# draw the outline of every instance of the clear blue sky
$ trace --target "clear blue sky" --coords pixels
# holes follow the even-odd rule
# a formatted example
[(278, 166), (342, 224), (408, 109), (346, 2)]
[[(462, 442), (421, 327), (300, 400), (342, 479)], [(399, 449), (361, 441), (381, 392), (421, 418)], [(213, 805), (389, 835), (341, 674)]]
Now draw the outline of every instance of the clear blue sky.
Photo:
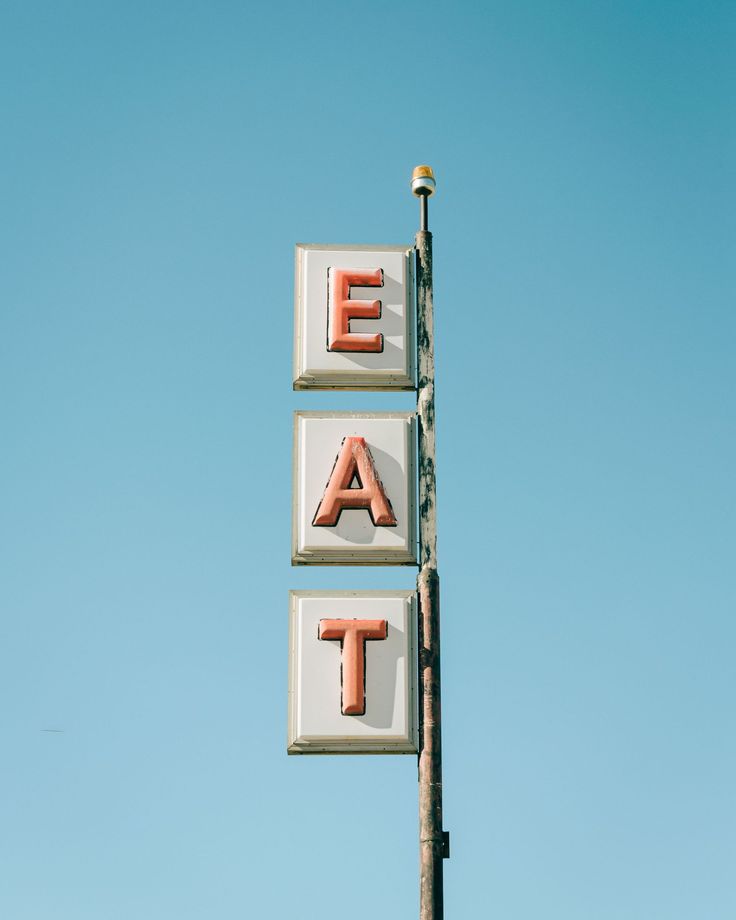
[[(0, 914), (9, 920), (178, 920), (311, 917), (359, 920), (417, 915), (416, 769), (413, 757), (286, 758), (287, 590), (412, 587), (413, 569), (290, 568), (291, 424), (293, 409), (409, 409), (412, 395), (291, 393), (293, 249), (295, 242), (410, 244), (418, 218), (407, 180), (416, 162), (434, 165), (439, 187), (431, 209), (436, 275), (440, 560), (443, 594), (445, 806), (453, 858), (445, 865), (447, 917), (524, 920), (732, 920), (736, 913), (736, 682), (734, 317), (736, 10), (726, 1), (417, 3), (4, 2), (0, 16), (0, 509)], [(359, 805), (323, 793), (334, 784), (381, 789)]]

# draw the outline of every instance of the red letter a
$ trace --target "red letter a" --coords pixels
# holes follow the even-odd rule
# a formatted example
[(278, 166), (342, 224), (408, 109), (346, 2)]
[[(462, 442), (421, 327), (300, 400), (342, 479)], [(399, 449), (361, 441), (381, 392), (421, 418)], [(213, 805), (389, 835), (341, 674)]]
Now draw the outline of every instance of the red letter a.
[[(367, 509), (375, 526), (396, 526), (397, 521), (376, 471), (374, 463), (364, 438), (360, 437), (345, 437), (324, 494), (313, 520), (313, 526), (337, 526), (342, 510), (351, 509)], [(351, 488), (352, 480), (357, 480), (358, 488)]]

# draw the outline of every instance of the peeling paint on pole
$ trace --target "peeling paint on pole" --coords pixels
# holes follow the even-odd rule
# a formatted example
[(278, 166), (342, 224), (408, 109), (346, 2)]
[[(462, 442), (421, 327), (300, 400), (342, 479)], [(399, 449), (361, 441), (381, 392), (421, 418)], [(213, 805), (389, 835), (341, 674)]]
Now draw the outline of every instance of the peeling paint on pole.
[(419, 784), (420, 862), (420, 920), (443, 920), (443, 859), (445, 855), (445, 835), (443, 831), (442, 786), (439, 578), (437, 568), (436, 541), (436, 484), (435, 453), (433, 292), (432, 287), (432, 236), (423, 229), (416, 235), (417, 287), (418, 399), (419, 543), (420, 570), (417, 581), (419, 605), (419, 717), (420, 723)]

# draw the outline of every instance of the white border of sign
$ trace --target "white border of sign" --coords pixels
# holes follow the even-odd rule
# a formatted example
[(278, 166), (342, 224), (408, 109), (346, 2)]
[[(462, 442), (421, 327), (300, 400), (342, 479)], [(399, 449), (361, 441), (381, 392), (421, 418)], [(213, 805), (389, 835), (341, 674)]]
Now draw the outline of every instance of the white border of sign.
[[(416, 389), (414, 329), (415, 306), (413, 261), (414, 247), (377, 245), (303, 244), (296, 244), (295, 291), (295, 324), (293, 386), (295, 390), (316, 389), (354, 390), (369, 389), (374, 391), (411, 390)], [(355, 361), (350, 364), (350, 355), (333, 355), (325, 350), (325, 366), (321, 368), (306, 367), (307, 303), (306, 278), (304, 255), (310, 251), (365, 254), (380, 253), (403, 253), (403, 286), (405, 293), (403, 308), (403, 327), (401, 336), (403, 343), (401, 366), (381, 367), (385, 362), (384, 355), (377, 355), (376, 367), (362, 367)], [(370, 289), (371, 299), (381, 299), (379, 289)], [(364, 331), (370, 329), (370, 321), (353, 321), (357, 325), (366, 323)], [(362, 361), (370, 366), (372, 356), (362, 355)]]
[[(297, 410), (294, 414), (292, 555), (292, 565), (329, 564), (354, 565), (417, 565), (416, 481), (416, 414), (412, 412), (383, 412), (371, 413), (328, 411), (308, 411)], [(378, 546), (350, 544), (347, 548), (335, 544), (331, 536), (329, 542), (323, 545), (310, 544), (306, 546), (300, 545), (300, 523), (304, 498), (302, 494), (302, 424), (302, 419), (351, 420), (367, 419), (381, 421), (398, 420), (406, 423), (403, 464), (406, 494), (406, 507), (401, 516), (407, 518), (402, 526), (406, 537), (394, 546), (388, 545)], [(339, 441), (329, 459), (330, 465), (324, 470), (326, 483), (339, 447)], [(316, 509), (310, 510), (310, 519)], [(317, 531), (324, 528), (311, 528)]]
[[(414, 754), (418, 752), (417, 673), (416, 634), (417, 608), (416, 592), (403, 590), (336, 591), (297, 590), (289, 592), (290, 607), (289, 618), (289, 680), (287, 749), (289, 754)], [(299, 605), (301, 598), (352, 599), (390, 598), (404, 600), (404, 627), (406, 638), (406, 657), (403, 686), (394, 690), (402, 695), (404, 733), (370, 733), (370, 728), (363, 724), (364, 717), (348, 717), (360, 731), (353, 735), (333, 736), (299, 736), (299, 696), (300, 676), (299, 671), (298, 626)]]

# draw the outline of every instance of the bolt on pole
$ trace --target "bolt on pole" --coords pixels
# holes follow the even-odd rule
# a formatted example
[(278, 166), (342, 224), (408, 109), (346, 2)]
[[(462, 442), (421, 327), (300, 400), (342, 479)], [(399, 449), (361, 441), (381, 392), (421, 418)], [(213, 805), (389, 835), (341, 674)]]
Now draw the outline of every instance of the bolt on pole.
[(420, 229), (416, 235), (417, 333), (417, 398), (419, 497), (419, 571), (417, 581), (419, 604), (419, 756), (418, 760), (420, 859), (420, 920), (443, 920), (443, 859), (449, 855), (449, 837), (443, 832), (442, 801), (441, 702), (439, 581), (436, 552), (436, 505), (433, 291), (432, 282), (432, 237), (428, 227), (428, 199), (435, 190), (434, 174), (429, 166), (418, 166), (412, 171), (412, 191), (420, 200)]

